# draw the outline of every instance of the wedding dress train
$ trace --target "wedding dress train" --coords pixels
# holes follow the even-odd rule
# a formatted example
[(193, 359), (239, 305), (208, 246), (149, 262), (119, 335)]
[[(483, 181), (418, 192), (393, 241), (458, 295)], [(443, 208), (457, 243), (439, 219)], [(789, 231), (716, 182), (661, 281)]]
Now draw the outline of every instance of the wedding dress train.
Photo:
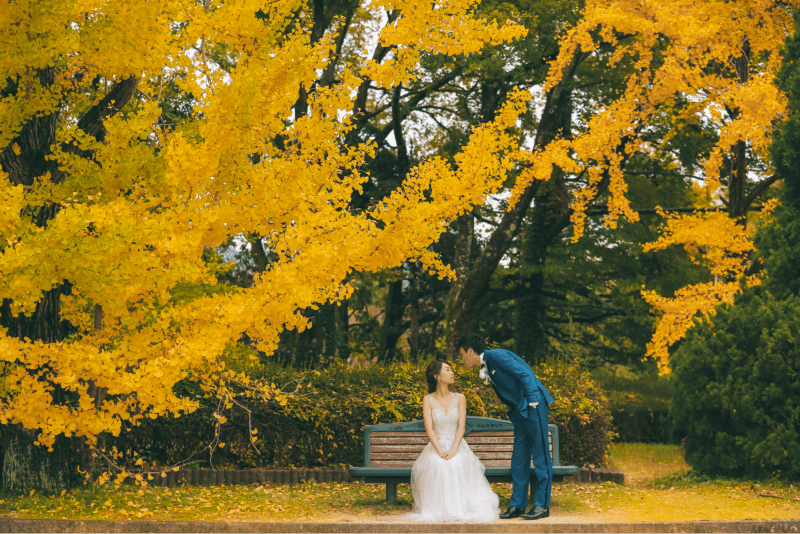
[[(463, 438), (454, 457), (449, 460), (444, 460), (439, 456), (431, 443), (427, 444), (412, 466), (411, 485), (414, 503), (411, 513), (405, 515), (404, 519), (418, 521), (474, 521), (487, 522), (499, 519), (499, 498), (492, 489), (484, 474), (485, 468)], [(443, 410), (431, 396), (433, 429), (442, 448), (446, 451), (451, 449), (455, 441), (459, 416), (458, 404), (460, 395), (456, 394), (448, 410)]]

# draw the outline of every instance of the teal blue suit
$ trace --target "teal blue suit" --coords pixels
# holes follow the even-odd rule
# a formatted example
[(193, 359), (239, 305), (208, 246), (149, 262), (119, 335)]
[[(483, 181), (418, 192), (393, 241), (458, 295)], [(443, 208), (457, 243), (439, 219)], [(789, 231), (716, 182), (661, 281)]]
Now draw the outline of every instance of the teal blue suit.
[[(549, 452), (548, 427), (548, 405), (553, 402), (553, 398), (538, 379), (529, 365), (517, 355), (503, 348), (484, 351), (483, 357), (491, 382), (501, 400), (509, 406), (508, 415), (514, 427), (514, 442), (511, 463), (512, 487), (511, 507), (523, 509), (527, 507), (531, 465), (532, 460), (537, 481), (534, 504), (549, 508), (552, 480), (552, 462)], [(530, 403), (539, 403), (535, 409)]]

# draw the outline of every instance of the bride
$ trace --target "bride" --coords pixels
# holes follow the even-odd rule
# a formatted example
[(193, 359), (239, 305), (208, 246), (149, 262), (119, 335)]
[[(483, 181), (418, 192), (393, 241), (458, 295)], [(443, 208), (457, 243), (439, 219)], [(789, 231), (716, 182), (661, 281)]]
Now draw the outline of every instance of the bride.
[(492, 521), (499, 518), (499, 498), (494, 492), (484, 475), (485, 467), (463, 439), (466, 419), (466, 404), (464, 395), (452, 392), (448, 388), (455, 382), (455, 376), (449, 364), (436, 360), (428, 366), (426, 373), (429, 394), (423, 398), (423, 414), (425, 428), (429, 441), (412, 466), (411, 485), (414, 503), (411, 513), (405, 515), (404, 519), (419, 521)]

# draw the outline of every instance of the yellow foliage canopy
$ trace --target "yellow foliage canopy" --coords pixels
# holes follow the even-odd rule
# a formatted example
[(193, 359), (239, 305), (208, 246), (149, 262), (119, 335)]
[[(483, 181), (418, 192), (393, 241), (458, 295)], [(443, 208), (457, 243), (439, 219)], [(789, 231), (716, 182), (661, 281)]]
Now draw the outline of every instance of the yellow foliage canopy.
[[(555, 85), (576, 49), (600, 58), (626, 75), (618, 100), (590, 111), (584, 129), (571, 139), (557, 139), (539, 152), (525, 156), (532, 164), (515, 185), (512, 204), (534, 179), (547, 179), (554, 164), (569, 173), (585, 173), (587, 186), (576, 190), (572, 205), (573, 241), (577, 241), (584, 232), (587, 206), (597, 198), (601, 182), (607, 185), (608, 192), (606, 224), (613, 228), (621, 216), (635, 222), (639, 218), (626, 197), (627, 188), (622, 169), (624, 157), (639, 150), (665, 159), (668, 167), (679, 169), (681, 162), (646, 139), (648, 122), (665, 118), (672, 123), (672, 134), (686, 123), (708, 123), (719, 132), (719, 139), (704, 164), (704, 188), (712, 199), (724, 194), (720, 186), (720, 174), (724, 158), (738, 142), (747, 144), (758, 164), (748, 167), (770, 171), (767, 151), (773, 125), (784, 116), (788, 100), (773, 83), (781, 59), (779, 51), (792, 28), (792, 11), (796, 4), (769, 0), (722, 1), (718, 0), (587, 0), (583, 19), (562, 38), (560, 55), (550, 68), (547, 87)], [(663, 372), (668, 370), (668, 347), (683, 336), (698, 313), (710, 313), (720, 302), (731, 302), (744, 272), (747, 253), (753, 248), (747, 235), (726, 214), (707, 216), (670, 218), (665, 236), (647, 248), (654, 251), (672, 244), (685, 245), (716, 276), (716, 283), (683, 288), (670, 300), (644, 290), (644, 298), (662, 314), (647, 354), (656, 358)], [(682, 112), (673, 113), (680, 97)]]
[[(744, 226), (738, 223), (723, 213), (717, 212), (703, 215), (668, 216), (665, 234), (655, 242), (644, 245), (644, 251), (662, 250), (673, 245), (683, 246), (690, 254), (695, 263), (707, 266), (715, 278), (714, 282), (695, 284), (679, 289), (671, 299), (660, 296), (654, 291), (642, 290), (643, 298), (661, 313), (653, 338), (647, 347), (646, 355), (655, 359), (662, 373), (669, 373), (669, 346), (683, 338), (698, 314), (706, 315), (713, 314), (717, 304), (732, 304), (736, 293), (740, 292), (740, 280), (744, 275), (748, 262), (748, 255), (754, 248)], [(751, 278), (750, 284), (760, 284), (759, 278)]]
[[(39, 441), (49, 446), (58, 434), (85, 436), (92, 443), (101, 432), (119, 433), (122, 422), (194, 410), (197, 400), (175, 396), (173, 386), (185, 377), (202, 380), (206, 390), (222, 379), (221, 396), (231, 394), (224, 381), (238, 381), (266, 396), (277, 394), (272, 385), (246, 383), (247, 378), (229, 373), (219, 359), (224, 347), (245, 333), (265, 352), (273, 351), (281, 330), (308, 326), (299, 309), (345, 297), (352, 290), (342, 282), (354, 270), (379, 270), (415, 258), (443, 276), (451, 272), (428, 249), (450, 221), (502, 185), (517, 141), (507, 133), (526, 104), (527, 93), (513, 93), (496, 120), (474, 130), (454, 169), (438, 158), (418, 166), (389, 198), (364, 214), (348, 211), (348, 200), (368, 177), (359, 170), (373, 146), (342, 143), (352, 120), (352, 96), (364, 75), (385, 86), (413, 77), (420, 50), (451, 55), (477, 51), (486, 43), (502, 43), (525, 33), (518, 25), (488, 26), (472, 16), (475, 0), (449, 0), (433, 4), (385, 0), (363, 8), (400, 10), (400, 18), (379, 36), (396, 54), (382, 65), (365, 60), (345, 66), (340, 82), (311, 92), (308, 115), (290, 120), (300, 86), (310, 87), (325, 66), (332, 41), (326, 37), (311, 45), (309, 27), (297, 24), (298, 0), (127, 1), (123, 2), (24, 0), (5, 4), (0, 11), (0, 79), (15, 78), (22, 89), (0, 101), (0, 149), (9, 148), (31, 120), (55, 112), (60, 113), (53, 157), (65, 174), (60, 181), (45, 172), (31, 185), (16, 184), (0, 172), (0, 300), (10, 299), (14, 314), (31, 314), (44, 291), (69, 281), (72, 295), (62, 298), (62, 314), (79, 332), (61, 343), (43, 343), (0, 331), (0, 361), (5, 362), (0, 421), (41, 430)], [(170, 301), (170, 289), (180, 282), (216, 282), (201, 259), (204, 248), (220, 245), (231, 235), (252, 232), (262, 236), (279, 261), (255, 279), (254, 286), (178, 304)], [(134, 76), (140, 97), (104, 124), (106, 133), (102, 143), (79, 128), (80, 117), (104, 96), (97, 84), (111, 86)], [(165, 128), (159, 106), (164, 75), (175, 75), (178, 91), (195, 96), (194, 113), (183, 123)], [(32, 212), (52, 203), (61, 209), (45, 226), (36, 226)], [(223, 47), (234, 64), (226, 70), (209, 60), (206, 50)], [(73, 405), (53, 401), (56, 389), (78, 395)], [(55, 83), (43, 83), (39, 72), (55, 67)], [(96, 387), (108, 392), (98, 406), (89, 390)], [(101, 327), (96, 328), (94, 312), (100, 306), (104, 315)]]

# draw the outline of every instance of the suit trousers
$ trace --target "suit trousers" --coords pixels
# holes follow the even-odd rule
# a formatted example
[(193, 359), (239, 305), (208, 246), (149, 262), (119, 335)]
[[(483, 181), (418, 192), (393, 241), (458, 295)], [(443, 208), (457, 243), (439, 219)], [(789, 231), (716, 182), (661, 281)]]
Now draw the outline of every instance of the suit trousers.
[[(549, 451), (548, 426), (548, 405), (544, 402), (540, 402), (535, 410), (531, 406), (528, 410), (528, 417), (523, 417), (517, 409), (508, 414), (514, 428), (514, 441), (511, 461), (512, 491), (510, 506), (524, 510), (528, 504), (528, 490), (529, 484), (534, 498), (534, 504), (550, 508), (551, 489), (553, 476), (552, 471), (552, 462)], [(535, 482), (531, 480), (531, 459), (536, 478)]]

